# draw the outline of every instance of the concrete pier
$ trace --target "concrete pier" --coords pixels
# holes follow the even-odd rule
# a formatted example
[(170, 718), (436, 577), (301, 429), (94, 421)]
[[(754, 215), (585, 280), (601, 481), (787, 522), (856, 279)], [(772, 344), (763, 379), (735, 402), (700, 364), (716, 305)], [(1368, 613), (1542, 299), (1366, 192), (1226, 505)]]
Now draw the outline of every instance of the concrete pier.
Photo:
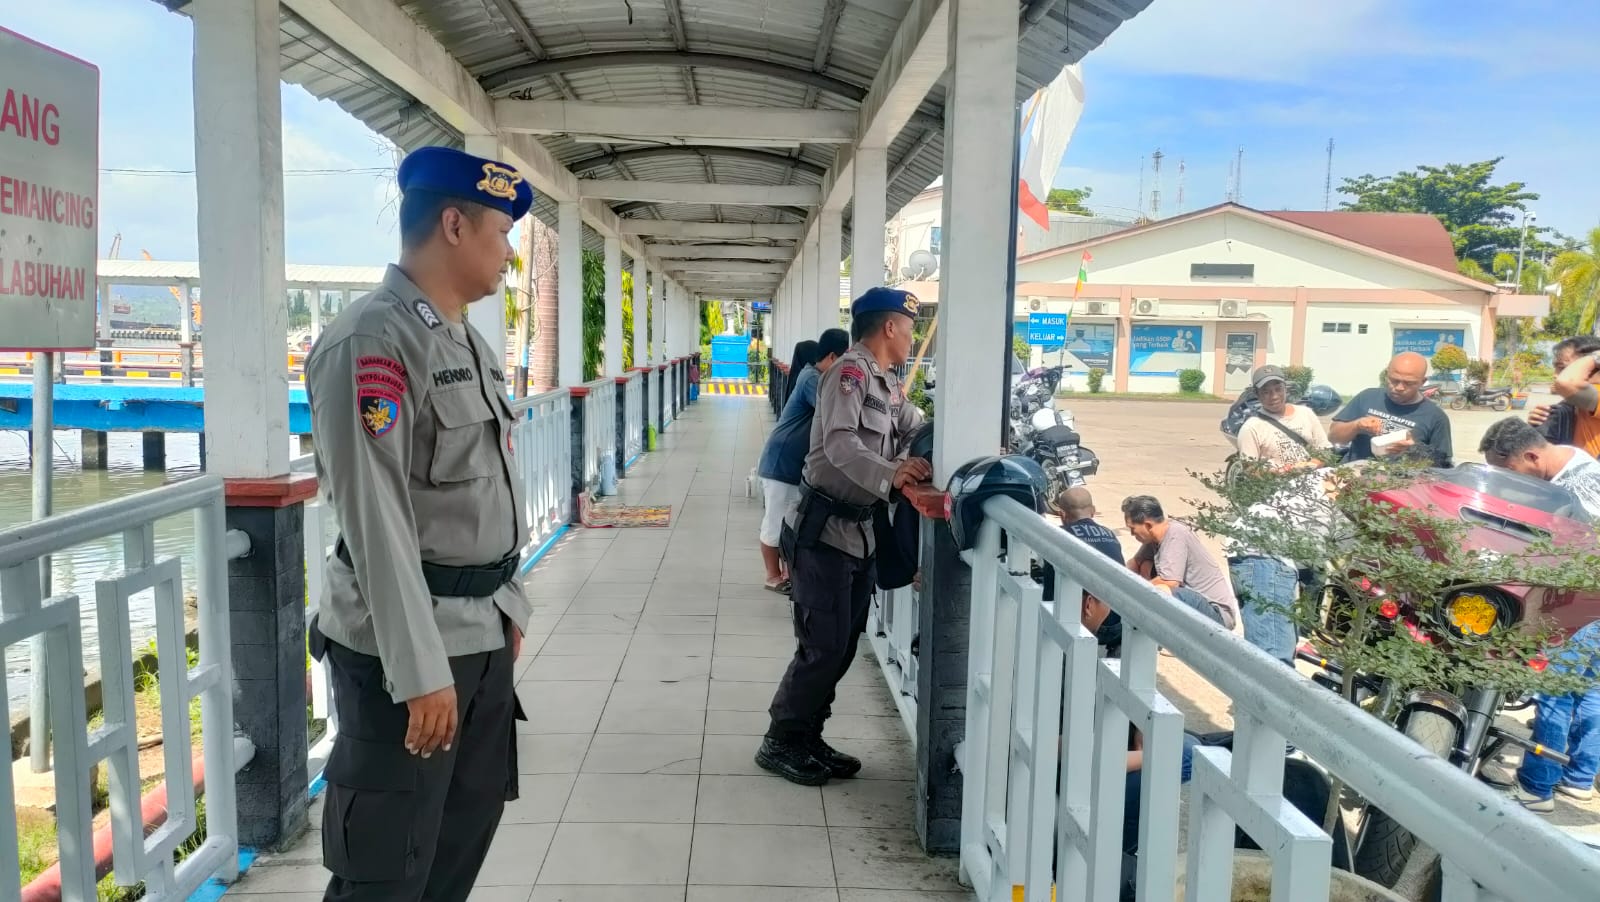
[(143, 452), (143, 466), (145, 470), (159, 471), (165, 469), (166, 459), (166, 434), (162, 432), (143, 432), (142, 436)]
[(81, 457), (82, 467), (85, 471), (92, 470), (104, 470), (108, 468), (109, 453), (108, 446), (108, 435), (105, 431), (89, 430), (81, 430)]

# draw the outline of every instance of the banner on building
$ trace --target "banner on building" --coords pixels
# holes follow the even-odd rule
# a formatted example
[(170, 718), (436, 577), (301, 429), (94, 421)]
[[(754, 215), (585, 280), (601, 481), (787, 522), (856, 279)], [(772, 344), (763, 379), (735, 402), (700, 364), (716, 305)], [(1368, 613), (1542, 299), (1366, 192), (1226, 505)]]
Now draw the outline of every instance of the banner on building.
[(1202, 326), (1196, 325), (1133, 325), (1130, 338), (1130, 373), (1134, 375), (1157, 376), (1176, 376), (1181, 369), (1202, 369), (1200, 351), (1203, 334)]
[(9, 350), (80, 350), (94, 347), (97, 301), (99, 71), (96, 67), (0, 27), (0, 323), (0, 347)]
[(1073, 325), (1068, 328), (1069, 335), (1065, 347), (1065, 365), (1070, 372), (1083, 372), (1097, 368), (1109, 373), (1113, 371), (1116, 328), (1114, 324), (1089, 324), (1085, 325)]
[(1464, 348), (1465, 344), (1465, 329), (1417, 328), (1396, 328), (1394, 332), (1393, 353), (1397, 355), (1401, 353), (1414, 352), (1428, 359), (1448, 344)]

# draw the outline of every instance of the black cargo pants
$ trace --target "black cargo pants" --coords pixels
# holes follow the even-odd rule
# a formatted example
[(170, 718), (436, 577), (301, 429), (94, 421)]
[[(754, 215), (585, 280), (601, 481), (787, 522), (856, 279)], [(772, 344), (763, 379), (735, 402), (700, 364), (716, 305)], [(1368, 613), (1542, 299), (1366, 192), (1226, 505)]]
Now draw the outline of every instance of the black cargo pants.
[(794, 626), (797, 648), (771, 703), (769, 738), (791, 740), (819, 733), (830, 714), (837, 686), (855, 659), (859, 638), (865, 629), (876, 581), (874, 557), (858, 558), (820, 542), (809, 549), (794, 549), (790, 562)]
[(386, 688), (380, 660), (328, 641), (326, 648), (339, 731), (324, 773), (328, 784), (322, 826), (324, 862), (333, 875), (324, 895), (325, 902), (463, 902), (471, 892), (501, 818), (505, 802), (517, 798), (517, 766), (514, 721), (522, 716), (513, 688), (512, 640), (508, 630), (506, 646), (496, 651), (450, 658), (458, 704), (458, 728), (450, 752), (439, 748), (427, 759), (407, 753), (403, 742), (410, 716), (406, 705), (394, 703)]

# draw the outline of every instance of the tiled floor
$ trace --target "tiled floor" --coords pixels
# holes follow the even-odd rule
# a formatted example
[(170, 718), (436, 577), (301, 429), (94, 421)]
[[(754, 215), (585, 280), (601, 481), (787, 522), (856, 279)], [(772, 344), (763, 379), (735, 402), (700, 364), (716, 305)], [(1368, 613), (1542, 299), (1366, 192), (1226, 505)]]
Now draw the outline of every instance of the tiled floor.
[[(519, 737), (522, 799), (510, 805), (472, 900), (488, 902), (965, 902), (972, 897), (955, 882), (955, 862), (923, 856), (912, 831), (914, 773), (910, 747), (875, 664), (865, 652), (847, 678), (828, 731), (831, 741), (866, 762), (861, 777), (818, 788), (801, 788), (765, 774), (752, 762), (771, 697), (793, 647), (786, 600), (763, 589), (756, 537), (762, 507), (744, 488), (771, 419), (764, 399), (705, 396), (663, 435), (662, 450), (642, 456), (621, 487), (624, 502), (673, 505), (671, 529), (575, 530), (542, 561), (526, 582), (536, 610), (517, 673), (519, 694), (530, 717)], [(325, 883), (318, 833), (311, 833), (294, 851), (260, 860), (226, 897), (239, 902), (313, 902)]]

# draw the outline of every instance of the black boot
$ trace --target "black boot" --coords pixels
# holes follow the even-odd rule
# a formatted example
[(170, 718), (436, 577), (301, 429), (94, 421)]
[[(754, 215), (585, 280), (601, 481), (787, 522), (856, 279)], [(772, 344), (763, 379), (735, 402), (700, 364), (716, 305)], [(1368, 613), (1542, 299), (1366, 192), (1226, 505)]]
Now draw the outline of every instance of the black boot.
[(759, 766), (793, 783), (806, 786), (820, 786), (827, 782), (832, 772), (828, 765), (819, 760), (805, 741), (781, 739), (767, 736), (753, 759)]
[(842, 779), (854, 777), (862, 768), (862, 762), (857, 758), (834, 749), (823, 740), (819, 732), (808, 738), (808, 748), (812, 755), (826, 767), (831, 777)]

